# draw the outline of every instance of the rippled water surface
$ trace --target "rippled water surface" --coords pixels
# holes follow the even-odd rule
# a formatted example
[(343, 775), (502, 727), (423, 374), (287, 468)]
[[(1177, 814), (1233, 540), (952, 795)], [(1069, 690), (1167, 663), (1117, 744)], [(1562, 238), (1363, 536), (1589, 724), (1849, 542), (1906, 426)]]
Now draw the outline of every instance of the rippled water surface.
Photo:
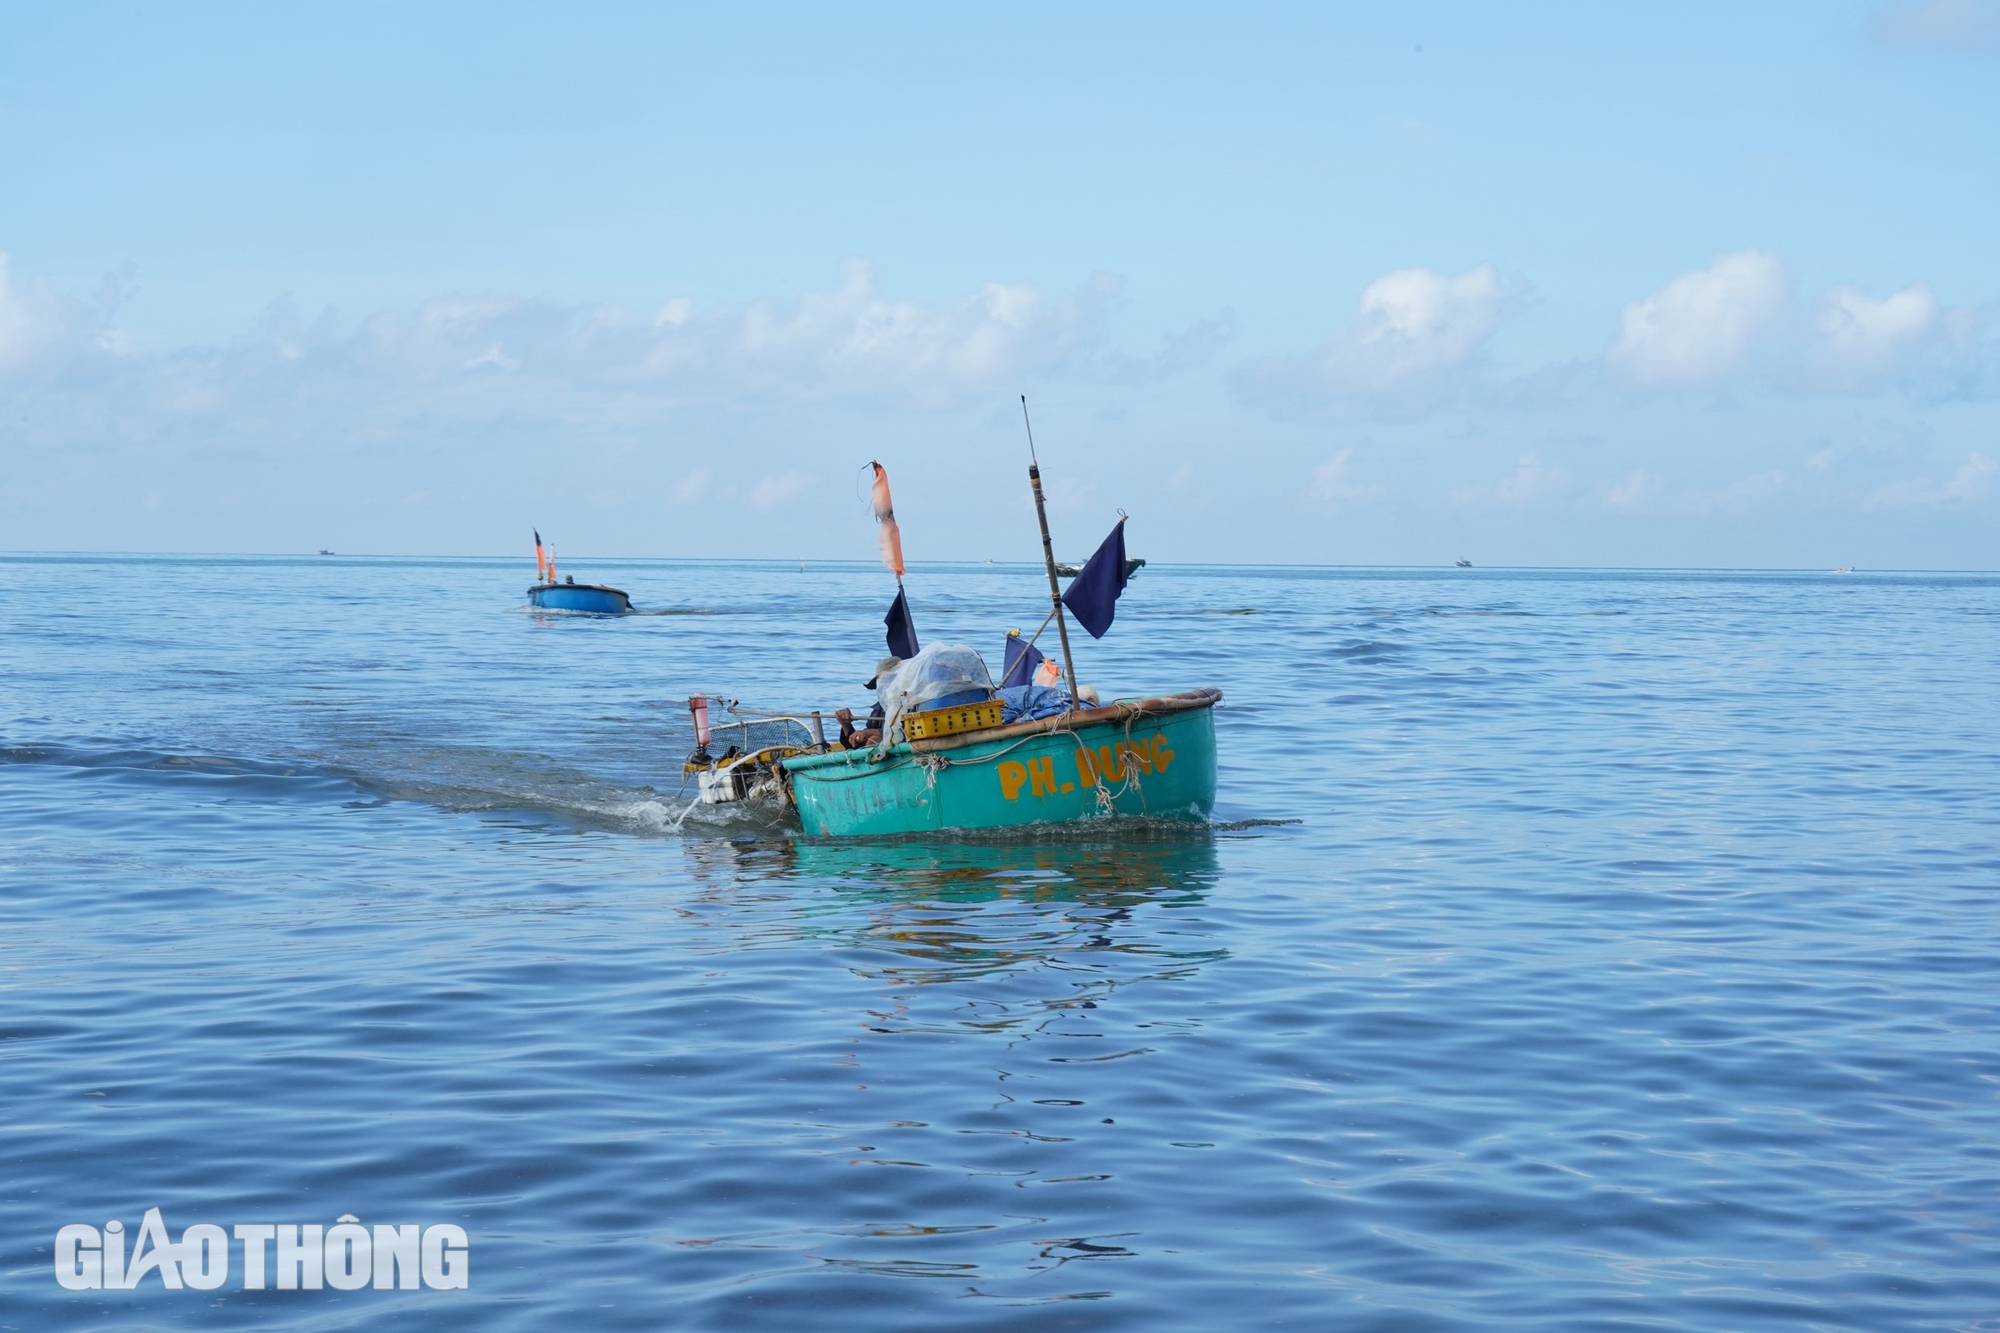
[[(861, 705), (892, 589), (878, 568), (657, 562), (582, 566), (660, 613), (613, 620), (524, 614), (522, 562), (45, 557), (0, 559), (0, 1325), (21, 1329), (1999, 1329), (2000, 577), (1147, 568), (1109, 638), (1079, 647), (1080, 676), (1111, 694), (1220, 685), (1221, 803), (1211, 829), (1132, 826), (965, 842), (808, 843), (767, 817), (680, 818), (687, 694), (703, 688), (774, 706)], [(55, 1230), (155, 1207), (175, 1230), (195, 1222), (459, 1222), (472, 1237), (469, 1291), (245, 1292), (238, 1263), (221, 1291), (64, 1292), (50, 1266)], [(909, 580), (920, 633), (985, 649), (1040, 618), (1034, 569), (918, 568)]]

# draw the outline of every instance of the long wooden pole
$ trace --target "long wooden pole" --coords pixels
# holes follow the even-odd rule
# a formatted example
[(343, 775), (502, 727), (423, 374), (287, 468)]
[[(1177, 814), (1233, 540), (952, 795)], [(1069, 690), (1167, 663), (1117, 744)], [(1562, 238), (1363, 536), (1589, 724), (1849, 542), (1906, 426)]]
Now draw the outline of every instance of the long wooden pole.
[(1069, 688), (1071, 711), (1076, 711), (1079, 701), (1070, 643), (1068, 636), (1049, 527), (1046, 516), (1044, 496), (1025, 399), (1022, 394), (1021, 401), (1031, 449), (1031, 462), (1029, 474), (1040, 530), (1052, 602), (1052, 615), (1056, 622), (1061, 640), (1066, 680)]

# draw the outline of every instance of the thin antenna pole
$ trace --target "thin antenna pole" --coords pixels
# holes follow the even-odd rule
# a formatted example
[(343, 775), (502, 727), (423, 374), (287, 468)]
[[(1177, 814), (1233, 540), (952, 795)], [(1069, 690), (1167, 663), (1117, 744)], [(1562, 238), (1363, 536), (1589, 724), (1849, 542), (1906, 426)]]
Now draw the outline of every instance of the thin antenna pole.
[(1021, 401), (1031, 449), (1031, 463), (1029, 474), (1039, 523), (1052, 604), (1051, 614), (1056, 622), (1060, 636), (1066, 677), (1069, 688), (1071, 712), (1076, 711), (1078, 704), (1077, 685), (1053, 551), (1038, 463), (1035, 454), (1025, 395), (1021, 395)]

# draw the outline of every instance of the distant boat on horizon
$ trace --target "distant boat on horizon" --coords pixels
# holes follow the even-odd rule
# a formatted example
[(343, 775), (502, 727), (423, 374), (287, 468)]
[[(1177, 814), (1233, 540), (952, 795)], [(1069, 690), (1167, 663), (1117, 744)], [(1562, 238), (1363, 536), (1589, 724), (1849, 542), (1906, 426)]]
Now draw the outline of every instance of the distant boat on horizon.
[(1472, 563), (1469, 559), (1461, 557), (1455, 560), (1455, 566), (1461, 568), (1468, 568), (1472, 567)]
[[(1054, 569), (1060, 578), (1075, 578), (1081, 573), (1082, 565), (1058, 562)], [(1142, 558), (1128, 558), (1125, 563), (1125, 576), (1128, 580), (1140, 569), (1146, 566), (1147, 562)], [(992, 563), (989, 559), (986, 563)]]

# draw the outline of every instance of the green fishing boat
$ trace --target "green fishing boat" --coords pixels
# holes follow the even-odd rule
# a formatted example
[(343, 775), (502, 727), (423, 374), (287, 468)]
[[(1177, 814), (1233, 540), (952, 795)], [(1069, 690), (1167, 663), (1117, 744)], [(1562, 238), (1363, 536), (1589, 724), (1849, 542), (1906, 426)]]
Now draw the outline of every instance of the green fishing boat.
[(828, 836), (885, 835), (1079, 821), (1123, 815), (1202, 821), (1212, 812), (1216, 787), (1216, 754), (1212, 709), (1222, 699), (1220, 690), (1206, 689), (1165, 697), (1119, 702), (1042, 719), (898, 743), (883, 751), (851, 750), (796, 756), (780, 762), (804, 832)]
[[(733, 700), (715, 700), (733, 720), (712, 726), (707, 695), (689, 699), (697, 745), (684, 770), (697, 781), (701, 805), (776, 798), (794, 810), (806, 835), (831, 837), (886, 836), (1069, 823), (1124, 817), (1206, 822), (1215, 804), (1217, 764), (1213, 711), (1223, 696), (1214, 688), (1100, 704), (1096, 692), (1078, 685), (1065, 611), (1096, 639), (1113, 623), (1117, 601), (1138, 565), (1125, 554), (1123, 510), (1110, 534), (1061, 591), (1031, 429), (1029, 479), (1040, 529), (1050, 602), (1048, 616), (1033, 636), (1007, 635), (1005, 665), (997, 687), (981, 655), (967, 644), (918, 645), (886, 470), (875, 461), (871, 507), (880, 526), (884, 563), (897, 579), (897, 595), (884, 621), (890, 653), (863, 687), (878, 691), (876, 710), (861, 727), (841, 709), (842, 735), (828, 742), (821, 713), (785, 714), (744, 709)], [(1035, 640), (1053, 623), (1061, 645), (1061, 667), (1035, 648)], [(711, 739), (735, 739), (720, 757), (710, 755)]]

